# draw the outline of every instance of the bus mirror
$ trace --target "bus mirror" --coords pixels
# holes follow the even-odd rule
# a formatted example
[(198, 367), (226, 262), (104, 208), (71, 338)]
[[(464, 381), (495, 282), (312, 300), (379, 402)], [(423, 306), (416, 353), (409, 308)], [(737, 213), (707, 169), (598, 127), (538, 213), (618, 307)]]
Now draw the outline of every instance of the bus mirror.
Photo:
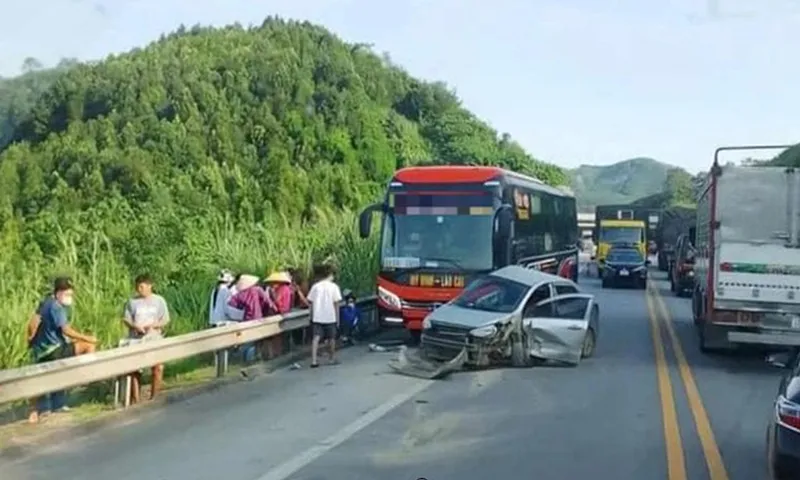
[(372, 224), (371, 225), (372, 218), (372, 214), (377, 211), (383, 211), (383, 205), (379, 203), (368, 206), (368, 207), (363, 210), (359, 217), (359, 234), (361, 238), (365, 239), (370, 236)]
[(503, 204), (498, 210), (497, 215), (498, 229), (498, 233), (501, 237), (505, 237), (510, 236), (513, 219), (513, 208), (507, 204)]

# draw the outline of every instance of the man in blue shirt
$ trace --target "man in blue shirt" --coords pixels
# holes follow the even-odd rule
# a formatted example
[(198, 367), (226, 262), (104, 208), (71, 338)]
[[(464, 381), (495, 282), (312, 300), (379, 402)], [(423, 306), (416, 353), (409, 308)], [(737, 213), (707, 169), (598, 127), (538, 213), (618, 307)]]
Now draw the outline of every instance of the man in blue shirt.
[[(70, 279), (65, 276), (55, 279), (53, 293), (47, 296), (39, 305), (28, 326), (28, 339), (33, 359), (38, 364), (70, 357), (76, 355), (93, 352), (97, 341), (95, 337), (82, 334), (71, 327), (68, 320), (68, 308), (73, 304), (74, 294), (74, 288)], [(66, 411), (66, 391), (58, 391), (33, 400), (33, 407), (29, 417), (31, 424), (39, 421), (39, 415), (51, 411)]]

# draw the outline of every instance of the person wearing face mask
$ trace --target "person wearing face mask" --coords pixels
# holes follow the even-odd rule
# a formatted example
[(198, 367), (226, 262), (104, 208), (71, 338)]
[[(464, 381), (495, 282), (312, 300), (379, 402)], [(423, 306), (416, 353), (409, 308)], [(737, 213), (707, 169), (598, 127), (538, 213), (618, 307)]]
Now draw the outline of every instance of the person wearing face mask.
[[(64, 277), (55, 279), (53, 292), (43, 300), (29, 323), (28, 336), (32, 358), (37, 363), (43, 363), (88, 353), (94, 352), (97, 339), (93, 336), (80, 333), (69, 324), (69, 309), (72, 305), (74, 300), (74, 289), (71, 279)], [(29, 416), (29, 422), (34, 423), (38, 422), (40, 415), (49, 412), (56, 412), (68, 410), (65, 391), (58, 391), (33, 400), (32, 410)]]

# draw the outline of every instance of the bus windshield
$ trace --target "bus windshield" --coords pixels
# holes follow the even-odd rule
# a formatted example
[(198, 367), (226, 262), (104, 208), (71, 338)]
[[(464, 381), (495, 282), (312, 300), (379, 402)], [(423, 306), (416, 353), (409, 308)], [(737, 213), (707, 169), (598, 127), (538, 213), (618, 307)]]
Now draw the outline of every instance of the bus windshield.
[[(472, 271), (491, 270), (493, 266), (493, 209), (489, 206), (456, 207), (440, 206), (411, 206), (407, 204), (440, 204), (445, 202), (442, 197), (420, 201), (420, 195), (397, 195), (397, 200), (393, 213), (384, 217), (382, 234), (381, 265), (386, 268), (415, 268), (420, 267), (441, 268)], [(457, 201), (474, 203), (492, 201), (488, 195), (485, 200), (470, 198), (465, 195)]]
[(607, 243), (638, 243), (642, 241), (642, 236), (643, 228), (639, 227), (601, 227), (600, 241)]

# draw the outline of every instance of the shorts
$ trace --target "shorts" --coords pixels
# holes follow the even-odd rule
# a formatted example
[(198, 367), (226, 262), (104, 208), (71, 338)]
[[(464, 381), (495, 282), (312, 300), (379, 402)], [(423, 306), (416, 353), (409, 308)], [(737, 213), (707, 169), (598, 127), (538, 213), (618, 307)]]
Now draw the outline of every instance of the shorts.
[(63, 343), (59, 348), (52, 352), (36, 360), (36, 363), (42, 363), (61, 359), (68, 358), (75, 356), (75, 347), (73, 343)]
[(313, 337), (319, 337), (324, 340), (328, 339), (332, 340), (336, 339), (337, 335), (337, 325), (334, 323), (327, 324), (319, 323), (313, 323)]

